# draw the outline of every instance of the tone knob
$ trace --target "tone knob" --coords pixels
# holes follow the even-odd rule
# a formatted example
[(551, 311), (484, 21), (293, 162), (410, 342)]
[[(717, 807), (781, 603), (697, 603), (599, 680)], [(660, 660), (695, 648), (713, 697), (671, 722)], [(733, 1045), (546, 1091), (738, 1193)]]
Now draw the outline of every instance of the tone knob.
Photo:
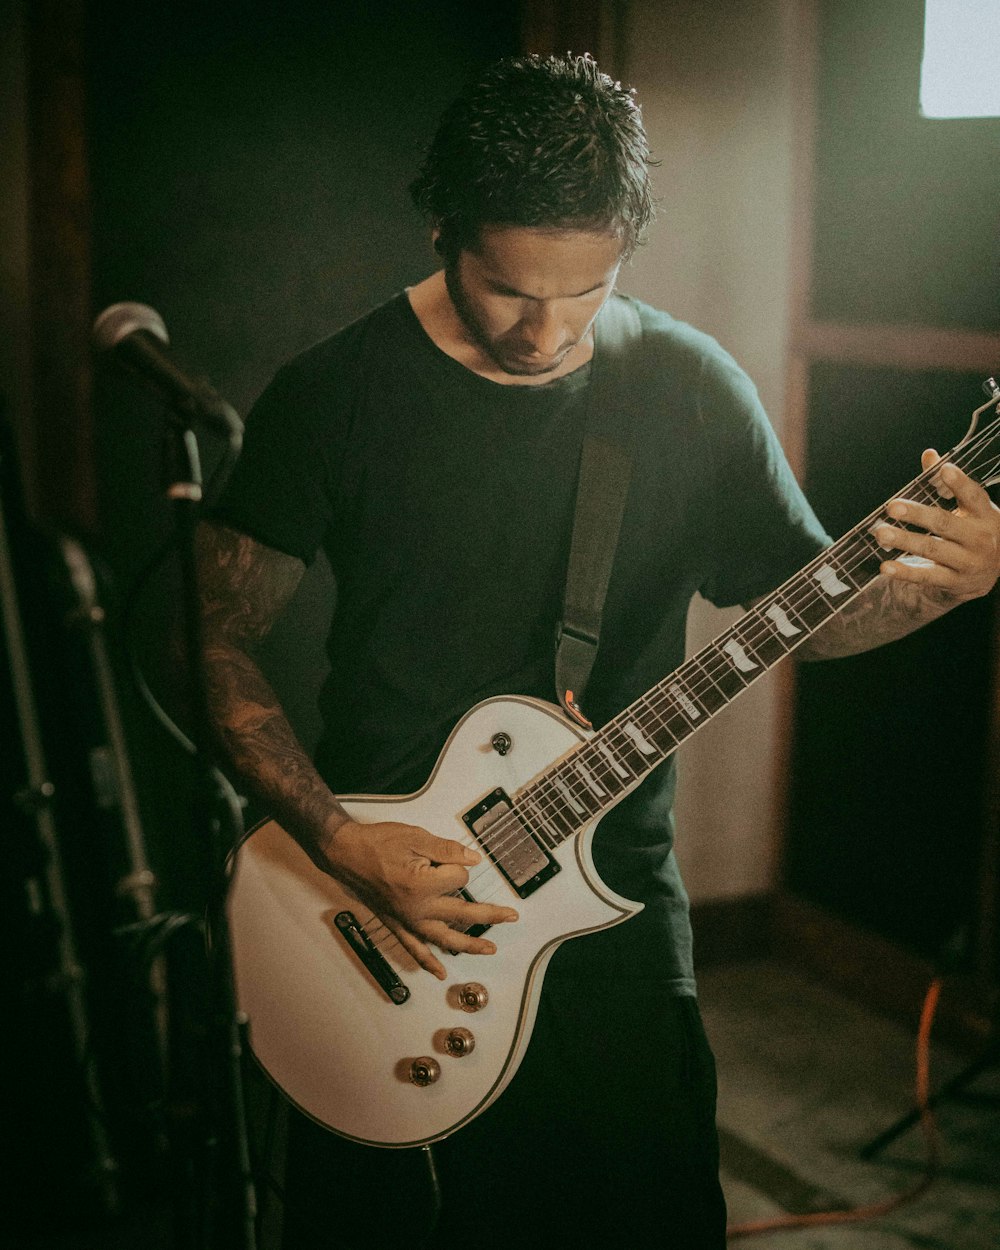
[(471, 1031), (463, 1027), (452, 1029), (445, 1037), (445, 1048), (448, 1054), (453, 1057), (463, 1057), (471, 1053), (475, 1046), (475, 1038)]
[(471, 1013), (481, 1010), (489, 1003), (489, 993), (481, 983), (471, 982), (460, 987), (458, 994), (459, 1005), (463, 1011)]
[(439, 1063), (432, 1057), (424, 1056), (413, 1059), (409, 1069), (409, 1078), (412, 1083), (420, 1087), (425, 1087), (434, 1083), (439, 1079), (441, 1071)]

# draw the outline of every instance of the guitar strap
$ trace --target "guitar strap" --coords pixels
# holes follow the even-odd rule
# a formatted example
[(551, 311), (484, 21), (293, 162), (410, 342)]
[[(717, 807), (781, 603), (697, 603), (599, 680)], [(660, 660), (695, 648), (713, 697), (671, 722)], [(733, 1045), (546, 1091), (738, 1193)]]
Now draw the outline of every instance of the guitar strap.
[(596, 337), (585, 434), (580, 461), (575, 510), (561, 619), (556, 628), (555, 683), (561, 706), (574, 721), (588, 728), (592, 727), (581, 706), (598, 650), (603, 610), (631, 476), (632, 450), (600, 428), (607, 415), (619, 409), (625, 390), (627, 348), (640, 342), (642, 333), (638, 312), (632, 301), (612, 297), (603, 308), (595, 327)]

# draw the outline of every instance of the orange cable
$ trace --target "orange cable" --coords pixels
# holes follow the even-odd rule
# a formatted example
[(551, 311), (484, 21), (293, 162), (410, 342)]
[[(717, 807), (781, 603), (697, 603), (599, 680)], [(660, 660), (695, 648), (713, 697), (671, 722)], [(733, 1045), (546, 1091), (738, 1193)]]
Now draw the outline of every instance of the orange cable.
[(935, 977), (930, 984), (924, 998), (918, 1030), (916, 1048), (916, 1074), (915, 1078), (916, 1104), (920, 1114), (920, 1124), (925, 1143), (926, 1159), (924, 1174), (916, 1185), (901, 1193), (883, 1201), (843, 1211), (831, 1211), (797, 1215), (793, 1214), (770, 1219), (729, 1225), (727, 1229), (727, 1240), (756, 1235), (766, 1232), (859, 1222), (877, 1218), (891, 1212), (922, 1195), (931, 1185), (937, 1174), (940, 1162), (940, 1140), (930, 1103), (930, 1035), (942, 987), (941, 978)]

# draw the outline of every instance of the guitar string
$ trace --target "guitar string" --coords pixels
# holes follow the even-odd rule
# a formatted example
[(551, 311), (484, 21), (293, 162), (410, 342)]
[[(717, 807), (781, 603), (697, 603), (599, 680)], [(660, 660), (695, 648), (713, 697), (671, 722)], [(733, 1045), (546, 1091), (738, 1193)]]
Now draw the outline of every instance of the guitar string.
[[(643, 774), (620, 749), (623, 742), (635, 752), (636, 742), (627, 743), (618, 726), (611, 725), (617, 734), (608, 733), (607, 725), (600, 735), (604, 743), (616, 749), (613, 756), (628, 774), (623, 785), (620, 776), (612, 787), (613, 767), (601, 762), (591, 743), (583, 743), (539, 781), (519, 792), (514, 809), (489, 827), (488, 851), (501, 858), (522, 843), (531, 842), (533, 822), (541, 820), (545, 841), (554, 840), (556, 845), (599, 814), (604, 804), (599, 801), (595, 812), (587, 806), (601, 796), (588, 789), (585, 779), (579, 776), (579, 765), (585, 767), (612, 798)], [(664, 700), (665, 712), (658, 711), (653, 696), (663, 693), (661, 686), (656, 688), (631, 706), (628, 724), (637, 725), (654, 740), (658, 729), (666, 728), (671, 740), (666, 749), (656, 745), (661, 758), (640, 761), (648, 772), (698, 727), (697, 718), (683, 715), (676, 700)], [(704, 692), (716, 683), (707, 662), (717, 658), (718, 644), (678, 669), (671, 684), (685, 684), (689, 693), (702, 703)], [(849, 577), (881, 550), (870, 540), (863, 523), (834, 546), (841, 548), (841, 555), (861, 557), (848, 566), (843, 558), (830, 561)], [(760, 639), (776, 640), (776, 631), (765, 625), (765, 634), (750, 632), (761, 614), (761, 607), (741, 620), (728, 632), (752, 651), (760, 645)], [(816, 591), (812, 579), (800, 575), (801, 586), (790, 585), (783, 599), (795, 616), (804, 610), (801, 596), (792, 603), (791, 592), (805, 588), (810, 602), (818, 602), (837, 611), (838, 605)], [(756, 666), (757, 671), (727, 699), (731, 698), (793, 647), (780, 640), (782, 651), (771, 663)], [(490, 871), (471, 876), (467, 888), (486, 875), (495, 887), (500, 884), (496, 873)], [(699, 685), (687, 675), (691, 670), (709, 679)], [(683, 725), (683, 734), (669, 727), (668, 720)], [(480, 894), (476, 901), (489, 902), (493, 894)], [(510, 832), (506, 840), (497, 841), (497, 833)], [(549, 801), (543, 798), (547, 787), (550, 793)], [(732, 674), (727, 664), (722, 671)], [(820, 556), (832, 557), (829, 550)]]
[[(685, 662), (676, 672), (629, 707), (629, 722), (655, 739), (659, 730), (666, 728), (671, 741), (665, 749), (668, 754), (700, 726), (702, 712), (712, 716), (756, 677), (795, 648), (783, 639), (773, 624), (764, 624), (764, 632), (753, 632), (764, 611), (759, 607), (742, 618), (727, 634), (752, 652), (758, 651), (764, 642), (777, 642), (782, 650), (769, 661), (763, 658), (752, 667), (759, 672), (740, 680), (742, 684), (728, 696), (715, 679), (720, 675), (733, 676), (729, 663), (713, 670), (709, 665), (718, 659), (720, 648), (717, 643)], [(607, 745), (619, 747), (614, 757), (630, 774), (623, 786), (620, 778), (612, 785), (613, 767), (598, 758), (600, 750), (588, 749), (592, 744), (584, 743), (535, 783), (531, 783), (518, 794), (518, 806), (530, 805), (543, 823), (544, 832), (552, 835), (547, 827), (556, 816), (561, 824), (575, 825), (579, 816), (584, 816), (584, 823), (598, 814), (605, 805), (576, 767), (581, 764), (612, 798), (649, 768), (638, 770), (620, 750), (622, 743), (631, 748), (630, 756), (638, 749), (636, 742), (621, 738), (620, 728), (611, 722), (601, 732), (600, 737)], [(856, 529), (834, 546), (845, 546), (853, 539), (864, 544), (854, 565), (833, 561), (846, 576), (852, 576), (881, 549), (869, 544), (865, 534)], [(799, 620), (812, 603), (821, 602), (825, 608), (838, 606), (816, 590), (811, 577), (805, 585), (810, 601), (804, 605), (801, 596), (793, 602), (786, 593), (785, 605)], [(497, 833), (508, 827), (515, 838), (521, 826), (519, 821), (504, 817), (489, 827), (489, 848), (496, 854), (507, 852), (512, 847), (497, 840)], [(701, 711), (692, 716), (684, 710), (672, 692), (675, 685), (701, 705)], [(713, 709), (705, 703), (705, 693), (714, 687), (724, 701)], [(663, 685), (671, 697), (663, 700), (663, 712), (655, 706), (654, 697), (663, 695)], [(557, 845), (562, 839), (563, 831), (557, 823), (554, 832)], [(531, 813), (522, 813), (526, 824), (531, 822)], [(543, 800), (546, 786), (551, 793), (549, 801)], [(649, 763), (654, 766), (661, 760), (653, 760), (651, 750)], [(614, 742), (615, 733), (608, 733), (609, 728), (617, 732), (618, 742)], [(597, 811), (589, 810), (597, 798)], [(671, 724), (680, 725), (681, 729), (670, 728)], [(657, 742), (656, 751), (665, 750)], [(568, 798), (570, 806), (568, 813), (565, 802)]]
[[(640, 723), (643, 730), (652, 737), (658, 729), (666, 728), (673, 742), (666, 748), (656, 747), (659, 758), (646, 760), (639, 757), (640, 762), (648, 767), (638, 772), (618, 750), (614, 756), (628, 772), (628, 779), (623, 782), (604, 759), (602, 764), (598, 759), (599, 751), (590, 751), (586, 766), (607, 788), (613, 775), (617, 789), (611, 797), (630, 786), (662, 761), (701, 725), (684, 716), (675, 699), (666, 705), (670, 720), (680, 719), (687, 729), (680, 737), (667, 724), (667, 717), (660, 714), (651, 700), (654, 695), (661, 694), (667, 683), (678, 684), (683, 681), (700, 702), (700, 694), (716, 685), (711, 673), (705, 670), (704, 660), (718, 658), (718, 643), (744, 629), (739, 641), (752, 651), (761, 638), (775, 640), (776, 631), (765, 624), (763, 634), (751, 635), (744, 630), (764, 622), (758, 620), (763, 614), (766, 599), (751, 613), (742, 618), (716, 642), (682, 665), (678, 670), (637, 700), (626, 710), (635, 713), (627, 722), (633, 724)], [(544, 826), (545, 841), (554, 840), (553, 849), (598, 815), (605, 804), (599, 804), (597, 813), (588, 811), (586, 802), (578, 803), (584, 820), (578, 821), (576, 813), (565, 808), (565, 797), (556, 786), (549, 801), (540, 803), (531, 791), (540, 792), (547, 784), (551, 790), (553, 774), (563, 771), (562, 781), (568, 794), (572, 795), (574, 785), (578, 799), (585, 799), (588, 792), (595, 797), (586, 787), (586, 781), (574, 775), (575, 766), (595, 743), (588, 740), (572, 751), (567, 759), (557, 764), (536, 782), (530, 783), (519, 792), (513, 808), (489, 828), (490, 838), (489, 848), (498, 858), (517, 849), (517, 844), (532, 841), (532, 828), (521, 809), (526, 802), (534, 806)], [(839, 548), (849, 557), (860, 554), (860, 558), (850, 565), (841, 564), (839, 570), (850, 577), (875, 555), (885, 550), (879, 547), (868, 531), (880, 520), (887, 519), (884, 515), (886, 505), (883, 505), (812, 562), (820, 565)], [(787, 601), (793, 590), (806, 590), (810, 607), (815, 601), (833, 609), (820, 623), (824, 623), (842, 607), (816, 591), (815, 578), (809, 575), (811, 565), (787, 582), (787, 590), (784, 595), (780, 594), (784, 587), (767, 598), (781, 599), (794, 610), (804, 611), (801, 598), (793, 605)], [(928, 482), (936, 475), (938, 467), (934, 465), (893, 498), (914, 499), (909, 492), (914, 488), (926, 490), (926, 502), (936, 502), (940, 492), (927, 490)], [(620, 725), (615, 725), (615, 718), (599, 732), (601, 738), (608, 746), (617, 733), (619, 745), (624, 743), (626, 749), (637, 750), (636, 743), (630, 736), (622, 737)], [(780, 660), (781, 654), (768, 663), (755, 666), (756, 670), (733, 694), (725, 697), (725, 702), (714, 710), (720, 710), (758, 676)], [(497, 888), (501, 883), (499, 874), (484, 865), (485, 870), (470, 877), (466, 890), (478, 880), (486, 878)], [(698, 687), (682, 675), (684, 670), (696, 666), (710, 679)], [(505, 842), (496, 843), (496, 832), (503, 832), (505, 828), (510, 832)], [(557, 825), (553, 832), (551, 825), (555, 817), (568, 828), (564, 833)], [(861, 552), (850, 550), (849, 543), (860, 540)], [(978, 439), (982, 442), (991, 441), (988, 427)], [(489, 902), (494, 894), (482, 894), (476, 901)], [(874, 572), (859, 588), (853, 588), (857, 594), (875, 576)], [(963, 457), (954, 455), (949, 457), (953, 463), (958, 463)], [(972, 474), (974, 456), (965, 467)], [(727, 665), (719, 671), (732, 675), (732, 669)], [(783, 655), (794, 649), (794, 644), (784, 649)], [(654, 723), (650, 724), (647, 717), (651, 711)], [(818, 625), (808, 630), (807, 637), (816, 629)], [(980, 450), (971, 444), (966, 450)], [(460, 896), (461, 891), (455, 891), (454, 896)], [(797, 581), (803, 584), (798, 587), (794, 586)], [(918, 496), (914, 502), (922, 502)]]
[[(587, 755), (587, 766), (609, 787), (613, 771), (606, 759), (599, 765), (595, 742), (584, 742), (563, 761), (536, 783), (529, 784), (518, 795), (513, 808), (489, 828), (489, 850), (499, 858), (517, 848), (517, 843), (530, 843), (532, 838), (532, 823), (541, 819), (547, 840), (553, 840), (557, 845), (598, 813), (588, 811), (585, 805), (579, 804), (584, 821), (578, 823), (574, 818), (578, 813), (568, 812), (565, 806), (566, 795), (572, 796), (573, 773), (578, 762)], [(601, 739), (614, 750), (614, 758), (626, 771), (626, 779), (617, 778), (611, 797), (636, 781), (643, 774), (624, 755), (622, 744), (627, 743), (634, 753), (637, 744), (621, 735), (620, 727), (611, 723), (601, 731)], [(630, 723), (638, 723), (648, 735), (655, 737), (657, 728), (665, 727), (666, 721), (650, 700), (657, 687), (630, 707)], [(501, 885), (498, 874), (489, 868), (482, 872), (470, 874), (466, 890), (486, 876), (493, 888), (490, 892), (477, 894), (477, 902), (490, 902)], [(641, 760), (648, 772), (679, 744), (676, 733), (668, 729), (672, 742), (660, 759)], [(560, 794), (552, 784), (552, 774), (562, 769), (566, 794)], [(806, 582), (805, 587), (814, 598), (829, 606), (829, 599), (814, 593), (811, 585)], [(536, 795), (543, 795), (546, 785), (553, 792), (550, 802), (540, 801)], [(697, 697), (706, 686), (699, 688), (688, 682), (688, 687)], [(568, 827), (567, 833), (553, 824), (554, 818)], [(498, 842), (497, 833), (509, 830), (509, 836)], [(386, 928), (387, 940), (395, 942), (395, 936)], [(528, 804), (535, 808), (535, 816), (524, 810)], [(688, 733), (699, 727), (688, 722)], [(870, 559), (871, 551), (865, 550), (863, 559)], [(456, 891), (451, 894), (456, 897), (462, 892)], [(745, 633), (746, 645), (751, 645)], [(801, 600), (796, 604), (801, 610)]]
[[(802, 642), (843, 607), (820, 591), (812, 567), (828, 562), (849, 578), (877, 555), (890, 549), (881, 548), (869, 531), (881, 521), (894, 522), (885, 515), (886, 503), (877, 509), (739, 621), (604, 726), (597, 737), (607, 746), (617, 745), (633, 752), (640, 750), (633, 737), (623, 730), (623, 724), (636, 725), (652, 738), (665, 727), (672, 741), (665, 749), (656, 744), (648, 759), (637, 756), (645, 768), (639, 772), (619, 750), (612, 754), (629, 775), (623, 780), (592, 740), (584, 741), (542, 776), (519, 790), (512, 807), (488, 828), (489, 851), (499, 858), (516, 850), (519, 844), (534, 843), (531, 825), (522, 809), (526, 802), (536, 809), (536, 817), (549, 827), (555, 818), (568, 830), (544, 828), (543, 843), (554, 839), (552, 850), (597, 816), (607, 806), (575, 771), (586, 755), (585, 768), (613, 799), (664, 760), (698, 728), (797, 645), (781, 638), (773, 622), (765, 624), (763, 618), (770, 601), (780, 602), (802, 621), (801, 614), (817, 603), (831, 609), (817, 625), (807, 627)], [(721, 642), (731, 639), (753, 652), (767, 641), (778, 641), (783, 651), (772, 660), (754, 664), (754, 672), (730, 696), (721, 690), (705, 662), (720, 658)], [(940, 466), (936, 463), (892, 498), (935, 503), (942, 493), (929, 487)], [(978, 467), (974, 457), (992, 438), (994, 422), (959, 451), (975, 453), (970, 457), (957, 454), (946, 457), (973, 476)], [(683, 685), (707, 713), (705, 722), (686, 714), (670, 688), (675, 685)], [(486, 878), (496, 888), (502, 881), (487, 859), (484, 869), (471, 875), (465, 889)], [(714, 687), (725, 700), (711, 712), (702, 702), (703, 694)], [(857, 595), (878, 573), (871, 571), (859, 587), (850, 587)], [(699, 685), (687, 676), (687, 668), (708, 679)], [(681, 723), (686, 728), (679, 738), (667, 720)], [(547, 786), (552, 792), (550, 799), (539, 802), (537, 795)], [(379, 918), (373, 917), (393, 942), (398, 941)], [(578, 812), (565, 806), (567, 796), (577, 801)], [(734, 666), (724, 665), (715, 671), (731, 676)], [(806, 592), (807, 601), (789, 599), (795, 592)], [(662, 714), (652, 700), (658, 695), (665, 706)], [(476, 902), (489, 902), (494, 894), (479, 895)], [(590, 812), (587, 804), (598, 799), (598, 811)], [(553, 782), (557, 773), (566, 792)], [(632, 713), (621, 725), (617, 723), (627, 712)], [(924, 499), (909, 492), (925, 491)], [(749, 633), (760, 624), (764, 630)], [(498, 844), (496, 834), (506, 835)], [(992, 461), (994, 472), (999, 460)]]
[[(728, 664), (713, 671), (708, 665), (719, 658), (718, 642), (683, 664), (674, 674), (630, 706), (630, 722), (655, 739), (658, 730), (666, 729), (671, 740), (666, 749), (656, 744), (662, 758), (640, 761), (650, 766), (639, 771), (618, 751), (615, 756), (631, 775), (622, 787), (619, 778), (611, 788), (611, 798), (657, 764), (701, 725), (700, 714), (693, 717), (684, 710), (675, 696), (664, 700), (664, 686), (672, 697), (674, 685), (685, 687), (710, 717), (757, 677), (795, 647), (782, 639), (774, 627), (763, 622), (765, 601), (733, 626), (723, 638), (735, 639), (751, 651), (757, 651), (764, 642), (779, 642), (780, 654), (753, 665), (755, 670), (730, 696), (720, 689), (714, 677), (721, 673), (732, 676), (732, 669)], [(613, 773), (595, 751), (588, 751), (589, 743), (584, 743), (536, 783), (530, 783), (517, 797), (524, 823), (515, 819), (500, 820), (490, 827), (490, 848), (496, 855), (511, 850), (510, 846), (496, 841), (496, 832), (507, 825), (514, 840), (525, 841), (525, 825), (530, 839), (532, 814), (523, 810), (529, 804), (537, 814), (533, 819), (541, 819), (547, 840), (554, 837), (557, 844), (600, 813), (605, 804), (579, 774), (577, 764), (581, 765), (608, 789)], [(818, 558), (820, 565), (827, 560), (845, 576), (851, 577), (875, 556), (888, 558), (888, 549), (881, 548), (870, 532), (877, 520), (886, 519), (884, 505), (872, 514), (872, 518), (862, 522)], [(837, 611), (840, 605), (816, 591), (815, 578), (809, 577), (808, 570), (790, 583), (785, 594), (774, 594), (774, 600), (779, 601), (801, 620), (801, 614), (816, 601), (833, 610), (824, 620)], [(910, 498), (917, 502), (936, 502), (939, 492), (927, 489), (928, 482), (938, 471), (937, 463), (893, 498)], [(712, 710), (704, 704), (704, 693), (715, 686), (725, 701)], [(856, 593), (876, 575), (871, 569), (861, 587), (852, 587)], [(605, 726), (600, 737), (607, 743), (613, 737)], [(550, 801), (538, 801), (547, 786), (551, 793)], [(654, 698), (661, 697), (663, 713), (656, 708)], [(801, 596), (803, 585), (807, 592), (808, 601), (805, 605)], [(981, 441), (991, 441), (990, 431), (985, 431)], [(588, 810), (596, 797), (597, 811)], [(953, 455), (952, 461), (957, 462), (967, 457)], [(635, 753), (636, 743), (625, 743)], [(792, 600), (791, 593), (799, 591), (799, 598)], [(560, 825), (567, 825), (570, 832), (564, 833)], [(967, 465), (972, 470), (975, 454)], [(978, 453), (978, 446), (965, 449)], [(564, 804), (569, 796), (570, 809)], [(553, 832), (553, 817), (557, 822)]]
[[(722, 638), (737, 641), (752, 652), (758, 652), (764, 642), (777, 642), (781, 651), (770, 659), (759, 655), (753, 675), (741, 680), (744, 684), (730, 694), (721, 689), (715, 677), (722, 674), (732, 677), (732, 668), (727, 664), (713, 670), (708, 666), (719, 659), (720, 640), (684, 663), (677, 670), (628, 709), (636, 713), (629, 720), (654, 737), (658, 729), (666, 728), (672, 741), (666, 749), (668, 753), (701, 725), (700, 712), (692, 717), (673, 695), (673, 685), (679, 686), (701, 704), (701, 711), (711, 717), (757, 676), (793, 650), (795, 645), (784, 640), (772, 623), (768, 624), (762, 619), (766, 614), (766, 599), (752, 612), (743, 617)], [(877, 554), (881, 560), (888, 557), (888, 550), (880, 547), (868, 531), (874, 526), (865, 520), (817, 558), (820, 565), (828, 560), (846, 576), (851, 577)], [(772, 597), (776, 603), (781, 601), (806, 627), (809, 634), (819, 626), (810, 627), (802, 616), (814, 602), (833, 609), (824, 620), (837, 611), (840, 605), (826, 596), (816, 593), (815, 577), (808, 577), (808, 571), (789, 582), (786, 594), (775, 593)], [(604, 804), (598, 803), (598, 812), (586, 810), (593, 794), (584, 780), (574, 776), (572, 763), (584, 755), (585, 746), (572, 752), (561, 780), (569, 792), (574, 793), (588, 820), (598, 814)], [(521, 797), (539, 808), (529, 790), (539, 790), (558, 769), (558, 764), (540, 783), (526, 788)], [(714, 685), (724, 702), (711, 709), (704, 701), (704, 696)], [(585, 767), (597, 766), (599, 780), (607, 781), (610, 775), (591, 752)], [(543, 821), (551, 814), (561, 815), (562, 806), (556, 795), (543, 814)], [(800, 597), (792, 601), (791, 593), (804, 587), (793, 585), (796, 580), (803, 582), (808, 594), (807, 603)], [(852, 587), (856, 593), (875, 577), (875, 571), (868, 570), (869, 575), (859, 587)], [(664, 705), (664, 715), (659, 713), (652, 702), (658, 695)], [(938, 469), (936, 464), (922, 475), (924, 479), (934, 476)], [(926, 490), (926, 480), (917, 479), (911, 486)], [(668, 721), (681, 726), (683, 733), (669, 727)], [(934, 492), (926, 491), (926, 500), (934, 502)], [(884, 514), (884, 506), (872, 515), (877, 519)], [(832, 556), (837, 548), (843, 549), (838, 560)], [(842, 559), (845, 554), (848, 558), (859, 557), (849, 564)], [(671, 695), (671, 699), (663, 699), (664, 689)], [(601, 732), (602, 739), (608, 737), (606, 727)], [(651, 709), (654, 715), (651, 724), (648, 715)], [(763, 625), (763, 632), (756, 628)]]

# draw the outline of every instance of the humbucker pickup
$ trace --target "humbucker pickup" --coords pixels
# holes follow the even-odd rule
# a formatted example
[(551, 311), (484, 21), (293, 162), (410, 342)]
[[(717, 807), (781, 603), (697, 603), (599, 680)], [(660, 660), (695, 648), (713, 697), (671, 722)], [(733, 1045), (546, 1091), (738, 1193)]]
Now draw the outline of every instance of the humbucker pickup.
[(521, 819), (505, 791), (498, 787), (463, 815), (463, 821), (520, 898), (525, 899), (560, 870), (559, 864), (540, 844)]

